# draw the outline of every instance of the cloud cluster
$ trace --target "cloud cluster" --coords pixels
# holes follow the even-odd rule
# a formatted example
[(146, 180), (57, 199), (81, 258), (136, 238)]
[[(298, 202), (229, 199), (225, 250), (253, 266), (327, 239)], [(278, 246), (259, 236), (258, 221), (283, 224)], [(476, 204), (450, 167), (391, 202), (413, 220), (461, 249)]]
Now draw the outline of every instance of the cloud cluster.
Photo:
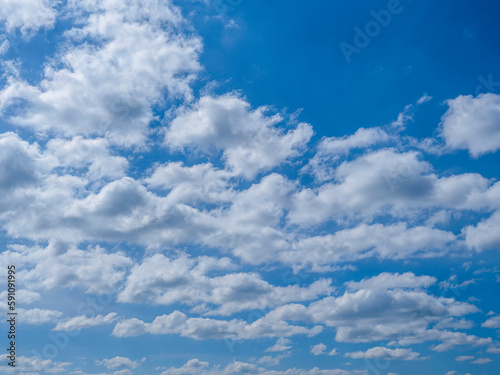
[[(140, 319), (123, 312), (90, 317), (34, 307), (18, 309), (26, 324), (55, 324), (54, 331), (71, 331), (113, 325), (113, 340), (142, 335), (174, 335), (199, 340), (277, 340), (265, 352), (281, 354), (223, 366), (193, 359), (180, 367), (162, 368), (164, 375), (198, 374), (353, 375), (364, 371), (301, 369), (270, 371), (260, 365), (276, 365), (297, 348), (289, 337), (328, 333), (339, 343), (378, 343), (363, 351), (351, 350), (343, 355), (352, 359), (397, 359), (406, 361), (423, 359), (410, 345), (427, 342), (436, 353), (462, 345), (488, 347), (487, 353), (499, 352), (492, 339), (467, 333), (474, 324), (465, 317), (482, 312), (472, 302), (461, 302), (459, 295), (445, 296), (447, 289), (468, 286), (467, 281), (454, 287), (448, 281), (439, 283), (442, 295), (431, 292), (439, 280), (433, 275), (383, 272), (368, 278), (337, 282), (321, 274), (353, 269), (356, 262), (372, 259), (404, 262), (435, 257), (465, 256), (500, 248), (500, 183), (477, 173), (460, 173), (437, 169), (426, 155), (465, 150), (474, 158), (500, 150), (500, 95), (459, 96), (446, 102), (448, 107), (438, 131), (441, 139), (417, 140), (402, 134), (417, 107), (409, 104), (393, 123), (382, 127), (360, 128), (350, 135), (323, 138), (313, 145), (314, 127), (265, 105), (256, 107), (241, 93), (210, 94), (197, 90), (203, 42), (171, 0), (80, 1), (0, 0), (0, 20), (8, 33), (20, 32), (27, 39), (41, 29), (53, 28), (61, 11), (69, 24), (53, 57), (42, 62), (38, 81), (26, 73), (23, 61), (3, 61), (6, 71), (0, 91), (0, 113), (6, 125), (19, 131), (0, 133), (0, 226), (7, 239), (7, 249), (0, 254), (0, 266), (15, 263), (22, 283), (18, 301), (27, 305), (40, 302), (42, 291), (68, 287), (80, 293), (110, 295), (125, 312), (129, 304), (161, 306), (163, 315)], [(25, 371), (67, 372), (70, 364), (20, 356), (20, 368)], [(129, 375), (145, 361), (118, 356), (95, 362), (116, 374)], [(317, 274), (299, 285), (282, 285), (272, 270), (309, 270)], [(340, 354), (320, 343), (308, 346), (314, 356)], [(466, 356), (456, 360), (486, 365), (491, 359)], [(500, 328), (498, 315), (481, 323), (483, 328)], [(256, 321), (236, 316), (244, 311), (261, 313)], [(137, 244), (144, 253), (125, 250)], [(431, 100), (425, 94), (415, 105)], [(7, 41), (0, 48), (5, 53)]]
[[(188, 98), (192, 96), (190, 85), (200, 68), (198, 58), (202, 45), (198, 38), (184, 35), (179, 25), (183, 21), (178, 9), (157, 0), (142, 2), (132, 0), (121, 3), (111, 1), (95, 2), (69, 2), (79, 15), (88, 14), (87, 18), (66, 33), (72, 47), (60, 51), (56, 58), (44, 67), (43, 80), (37, 84), (32, 84), (14, 75), (8, 79), (8, 83), (0, 92), (0, 110), (12, 124), (33, 129), (36, 133), (57, 134), (65, 136), (103, 136), (111, 142), (126, 146), (140, 146), (144, 144), (148, 135), (150, 122), (154, 120), (153, 106), (162, 101), (166, 92), (173, 97), (179, 96)], [(20, 102), (28, 104), (19, 111), (16, 104)]]
[(0, 21), (7, 32), (12, 33), (18, 28), (25, 38), (35, 34), (41, 28), (52, 28), (55, 22), (57, 13), (56, 7), (59, 2), (56, 0), (0, 0)]
[[(123, 289), (118, 296), (118, 301), (123, 302), (169, 305), (179, 303), (199, 307), (195, 310), (204, 310), (204, 306), (217, 306), (216, 310), (208, 310), (206, 314), (211, 315), (230, 315), (243, 310), (269, 309), (293, 301), (301, 301), (314, 300), (320, 296), (332, 293), (331, 280), (322, 279), (317, 281), (306, 288), (302, 288), (296, 285), (284, 287), (274, 286), (265, 281), (257, 273), (231, 273), (227, 271), (235, 267), (228, 258), (219, 259), (210, 257), (190, 258), (184, 255), (176, 259), (170, 259), (162, 255), (158, 254), (146, 259), (132, 269)], [(210, 277), (206, 275), (212, 271), (225, 271), (223, 276)]]
[(192, 359), (179, 368), (172, 367), (162, 372), (161, 375), (224, 375), (249, 374), (272, 375), (360, 375), (365, 374), (365, 371), (353, 371), (338, 369), (334, 369), (322, 370), (316, 367), (309, 370), (293, 368), (283, 371), (271, 371), (260, 367), (254, 364), (236, 361), (227, 365), (222, 368), (219, 365), (211, 366), (209, 362), (201, 361), (198, 359)]

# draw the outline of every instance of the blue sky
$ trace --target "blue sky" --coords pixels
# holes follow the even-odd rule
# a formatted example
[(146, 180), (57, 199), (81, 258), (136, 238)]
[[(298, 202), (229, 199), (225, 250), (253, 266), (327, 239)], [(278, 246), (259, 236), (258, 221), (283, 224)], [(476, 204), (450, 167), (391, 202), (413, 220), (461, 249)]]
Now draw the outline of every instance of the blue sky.
[(362, 1), (160, 0), (1, 1), (0, 78), (0, 264), (17, 266), (18, 326), (16, 370), (9, 367), (3, 355), (2, 373), (24, 374), (203, 375), (255, 374), (274, 375), (477, 375), (498, 373), (500, 348), (499, 260), (500, 236), (500, 184), (497, 180), (500, 157), (500, 91), (498, 5), (495, 1)]

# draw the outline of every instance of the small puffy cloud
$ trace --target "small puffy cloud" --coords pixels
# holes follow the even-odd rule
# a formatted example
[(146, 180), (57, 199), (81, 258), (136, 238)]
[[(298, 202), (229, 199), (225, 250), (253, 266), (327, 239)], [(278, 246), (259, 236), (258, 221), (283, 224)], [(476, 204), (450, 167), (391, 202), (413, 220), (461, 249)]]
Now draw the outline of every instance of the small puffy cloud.
[(345, 354), (346, 357), (356, 359), (379, 359), (404, 360), (406, 361), (419, 359), (420, 354), (409, 349), (391, 349), (383, 347), (376, 347), (369, 349), (365, 352), (360, 351), (356, 352), (350, 352)]
[(487, 250), (496, 250), (500, 249), (500, 233), (497, 229), (500, 224), (500, 211), (496, 211), (493, 215), (481, 221), (476, 226), (467, 226), (462, 231), (466, 238), (466, 242), (468, 246), (480, 252)]
[(89, 318), (84, 315), (76, 317), (63, 321), (59, 322), (53, 330), (56, 331), (76, 331), (102, 325), (107, 325), (113, 323), (117, 318), (117, 313), (110, 313), (105, 316), (99, 315)]
[(276, 344), (266, 349), (266, 352), (281, 352), (286, 351), (292, 348), (291, 344), (291, 340), (290, 340), (286, 338), (279, 338), (276, 343)]
[(191, 359), (185, 364), (181, 368), (176, 368), (172, 367), (162, 372), (161, 375), (196, 375), (201, 374), (210, 366), (209, 362), (201, 361), (198, 359)]
[(310, 352), (316, 356), (323, 354), (324, 354), (327, 348), (325, 344), (321, 343), (316, 345), (311, 348)]
[(441, 134), (445, 140), (448, 147), (452, 149), (467, 149), (472, 157), (477, 157), (487, 153), (494, 152), (500, 149), (500, 95), (488, 93), (475, 97), (469, 96), (461, 96), (447, 101), (449, 108), (442, 120)]
[(482, 322), (482, 327), (493, 328), (500, 328), (500, 316), (496, 316), (486, 320), (483, 324)]
[(470, 363), (482, 365), (489, 363), (494, 361), (490, 358), (479, 358), (475, 360)]
[(96, 364), (101, 365), (109, 369), (113, 370), (121, 368), (128, 368), (133, 370), (139, 366), (144, 362), (145, 362), (146, 358), (139, 360), (134, 361), (126, 357), (117, 356), (112, 358), (106, 359), (101, 360), (103, 361), (96, 361)]
[(331, 350), (328, 354), (328, 356), (334, 356), (338, 355), (337, 349), (335, 348)]
[(476, 357), (472, 356), (459, 356), (455, 358), (455, 360), (460, 362), (465, 361), (470, 361), (474, 359)]
[(268, 108), (262, 107), (252, 110), (249, 103), (244, 99), (235, 94), (227, 94), (219, 97), (205, 96), (192, 106), (181, 108), (166, 131), (165, 136), (165, 145), (173, 149), (181, 149), (188, 148), (205, 152), (221, 151), (227, 167), (236, 174), (251, 178), (261, 171), (267, 170), (301, 154), (313, 134), (312, 127), (302, 122), (287, 132), (275, 126), (284, 120), (280, 115), (267, 115)]

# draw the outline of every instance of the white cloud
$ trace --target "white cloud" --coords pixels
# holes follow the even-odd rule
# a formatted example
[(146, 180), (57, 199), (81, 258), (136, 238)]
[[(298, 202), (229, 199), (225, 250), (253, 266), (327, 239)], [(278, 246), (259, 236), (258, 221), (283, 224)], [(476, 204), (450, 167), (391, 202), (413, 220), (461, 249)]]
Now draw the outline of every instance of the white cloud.
[(492, 250), (496, 250), (500, 248), (500, 234), (497, 229), (500, 224), (500, 211), (497, 211), (488, 218), (483, 220), (474, 226), (468, 226), (462, 230), (466, 238), (466, 242), (469, 247), (479, 251)]
[[(198, 56), (202, 45), (198, 38), (185, 36), (177, 25), (182, 22), (179, 11), (168, 2), (131, 0), (119, 4), (113, 1), (93, 2), (74, 2), (82, 27), (75, 27), (66, 33), (71, 45), (60, 52), (54, 60), (45, 66), (42, 82), (34, 85), (13, 76), (9, 78), (7, 86), (0, 92), (0, 109), (12, 124), (34, 129), (37, 133), (60, 134), (67, 136), (103, 136), (111, 142), (127, 146), (143, 146), (147, 136), (149, 123), (154, 119), (152, 107), (161, 101), (166, 90), (173, 97), (192, 97), (190, 85), (199, 69)], [(17, 111), (13, 105), (19, 102), (26, 103)], [(89, 9), (93, 12), (82, 22), (82, 17)], [(14, 107), (14, 114), (9, 110)]]
[(489, 363), (494, 361), (490, 358), (479, 358), (475, 360), (470, 363), (482, 365)]
[(112, 358), (106, 359), (101, 360), (103, 361), (96, 361), (97, 364), (105, 367), (112, 370), (118, 369), (123, 367), (128, 368), (133, 370), (145, 362), (146, 358), (145, 357), (140, 360), (134, 361), (126, 357), (118, 356)]
[(310, 353), (311, 353), (316, 356), (323, 354), (324, 354), (327, 348), (325, 344), (321, 343), (316, 345), (311, 348)]
[(478, 157), (484, 154), (497, 151), (500, 147), (500, 95), (488, 93), (475, 97), (469, 96), (461, 96), (447, 101), (449, 108), (442, 120), (441, 134), (444, 138), (448, 147), (452, 149), (466, 149), (474, 157)]
[(345, 161), (335, 169), (335, 181), (323, 184), (315, 188), (304, 188), (293, 196), (293, 207), (287, 217), (290, 223), (305, 226), (311, 226), (332, 219), (344, 224), (346, 219), (361, 218), (368, 220), (384, 215), (395, 217), (412, 217), (427, 210), (447, 208), (458, 210), (475, 210), (498, 207), (499, 184), (492, 185), (492, 181), (477, 174), (466, 174), (444, 177), (439, 177), (433, 173), (431, 164), (420, 160), (420, 154), (413, 152), (400, 153), (392, 149), (384, 149), (362, 155), (353, 161)]
[(23, 140), (16, 134), (9, 132), (0, 134), (0, 190), (5, 194), (6, 191), (11, 191), (21, 187), (31, 186), (38, 182), (40, 176), (39, 172), (40, 164), (37, 160), (39, 157), (39, 149), (37, 144), (31, 145)]
[(84, 315), (76, 317), (63, 321), (59, 322), (53, 330), (56, 331), (76, 331), (102, 325), (107, 325), (113, 323), (117, 318), (117, 313), (110, 313), (105, 316), (99, 315), (89, 318)]
[[(25, 289), (19, 289), (17, 290), (16, 291), (16, 301), (20, 303), (22, 305), (28, 305), (40, 300), (40, 293)], [(7, 301), (7, 297), (8, 293), (5, 289), (5, 291), (0, 292), (0, 300)]]
[[(449, 350), (457, 345), (487, 345), (492, 343), (491, 338), (482, 338), (463, 333), (437, 329), (430, 326), (450, 317), (456, 317), (478, 312), (478, 308), (470, 304), (456, 301), (452, 298), (436, 297), (428, 294), (418, 289), (410, 290), (397, 288), (393, 289), (395, 285), (389, 285), (389, 289), (384, 290), (375, 285), (374, 289), (361, 289), (353, 293), (345, 292), (341, 297), (327, 297), (312, 303), (308, 306), (297, 304), (282, 305), (266, 315), (271, 320), (302, 321), (334, 327), (336, 331), (335, 339), (339, 342), (370, 342), (384, 340), (392, 340), (402, 345), (407, 345), (429, 341), (437, 341), (441, 343), (432, 348), (437, 351)], [(409, 286), (403, 282), (402, 287)]]
[(172, 121), (165, 134), (165, 143), (169, 148), (180, 149), (188, 148), (205, 152), (222, 151), (227, 166), (235, 173), (250, 178), (254, 177), (259, 171), (267, 170), (280, 164), (286, 160), (300, 155), (313, 134), (312, 127), (302, 122), (286, 133), (276, 125), (284, 120), (280, 115), (267, 115), (268, 108), (262, 107), (252, 110), (249, 103), (242, 98), (235, 94), (227, 94), (219, 97), (204, 96), (192, 107), (184, 107), (178, 110), (176, 118)]
[(228, 202), (232, 200), (236, 193), (230, 190), (229, 179), (233, 176), (228, 171), (217, 169), (211, 164), (199, 164), (189, 167), (185, 166), (180, 162), (172, 162), (157, 166), (151, 176), (145, 179), (146, 184), (152, 188), (168, 190), (168, 202), (176, 202), (191, 203), (202, 202)]
[(266, 352), (281, 352), (286, 351), (292, 348), (291, 344), (291, 340), (290, 340), (286, 338), (279, 338), (276, 343), (276, 344), (266, 349)]
[(281, 360), (282, 359), (290, 356), (289, 352), (274, 357), (272, 356), (264, 356), (260, 358), (257, 362), (259, 364), (270, 366), (275, 366), (279, 364)]
[(419, 103), (419, 105), (430, 101), (431, 99), (432, 101), (432, 97), (425, 93), (417, 102), (418, 105)]
[(409, 228), (407, 223), (402, 222), (388, 225), (376, 224), (371, 225), (363, 224), (353, 228), (341, 229), (334, 233), (321, 236), (315, 236), (302, 239), (293, 244), (292, 249), (280, 252), (278, 257), (282, 262), (294, 265), (296, 267), (311, 267), (318, 270), (320, 266), (333, 264), (337, 262), (346, 262), (373, 257), (384, 259), (407, 259), (413, 257), (420, 257), (425, 258), (434, 257), (460, 250), (460, 245), (453, 233), (423, 226)]
[(375, 347), (369, 349), (365, 352), (360, 351), (356, 352), (350, 352), (345, 354), (345, 356), (350, 358), (357, 359), (380, 359), (403, 360), (407, 361), (420, 359), (420, 354), (410, 349), (391, 349), (383, 347)]
[(129, 337), (147, 334), (159, 335), (174, 334), (199, 340), (214, 339), (249, 339), (279, 337), (287, 337), (302, 334), (313, 336), (321, 332), (321, 327), (317, 326), (310, 328), (290, 325), (282, 320), (276, 320), (271, 317), (265, 316), (250, 324), (244, 321), (234, 319), (229, 321), (223, 320), (217, 320), (206, 318), (190, 318), (177, 310), (170, 314), (159, 316), (154, 319), (152, 323), (146, 323), (143, 321), (135, 318), (126, 320), (118, 323), (113, 330), (113, 335), (117, 337)]
[[(230, 315), (243, 310), (251, 310), (273, 308), (280, 305), (294, 301), (316, 300), (320, 295), (328, 295), (334, 290), (331, 286), (331, 280), (322, 279), (315, 282), (308, 287), (302, 288), (296, 285), (283, 287), (274, 286), (262, 280), (261, 276), (255, 273), (232, 273), (226, 272), (235, 267), (228, 258), (219, 259), (210, 257), (190, 258), (185, 255), (181, 255), (175, 259), (169, 259), (163, 255), (157, 254), (144, 260), (141, 264), (133, 267), (123, 290), (118, 296), (119, 302), (148, 303), (167, 305), (180, 303), (192, 306), (207, 304), (217, 306), (215, 310), (209, 311), (207, 315)], [(211, 271), (225, 271), (223, 276), (210, 277), (205, 274)]]
[(455, 360), (460, 362), (465, 361), (470, 361), (474, 359), (476, 357), (472, 356), (459, 356), (455, 358)]
[(371, 289), (369, 290), (383, 289), (406, 288), (426, 288), (436, 283), (436, 278), (428, 276), (417, 276), (411, 272), (407, 272), (403, 274), (395, 273), (389, 273), (385, 272), (373, 277), (364, 279), (359, 282), (347, 282), (346, 285), (350, 290)]
[(325, 181), (334, 178), (335, 174), (334, 164), (340, 157), (348, 155), (352, 149), (367, 148), (387, 141), (391, 138), (386, 131), (378, 127), (374, 128), (359, 128), (353, 135), (341, 137), (331, 137), (322, 139), (317, 147), (317, 151), (315, 155), (309, 162), (307, 166), (301, 170), (312, 173), (317, 181)]
[(19, 275), (26, 284), (35, 288), (52, 289), (61, 287), (78, 288), (90, 293), (102, 294), (108, 292), (122, 280), (125, 274), (125, 270), (132, 264), (131, 260), (122, 253), (108, 253), (98, 246), (84, 250), (80, 250), (69, 244), (59, 242), (49, 243), (46, 248), (35, 247), (31, 248), (19, 245), (12, 245), (11, 249), (0, 254), (0, 264), (14, 263), (21, 268)]
[(482, 327), (493, 328), (500, 328), (500, 316), (496, 316), (486, 320), (483, 324), (482, 322)]
[(254, 364), (236, 361), (227, 365), (223, 368), (219, 365), (213, 365), (211, 366), (209, 362), (201, 361), (198, 359), (192, 359), (179, 368), (172, 367), (164, 371), (161, 375), (224, 375), (249, 374), (272, 375), (362, 375), (367, 373), (364, 371), (352, 371), (337, 369), (331, 369), (323, 370), (316, 367), (312, 369), (308, 370), (294, 368), (290, 368), (284, 371), (268, 370), (259, 367)]
[(10, 366), (1, 367), (1, 370), (7, 373), (12, 373), (19, 374), (21, 370), (23, 374), (37, 374), (41, 372), (46, 373), (66, 373), (69, 371), (67, 367), (72, 364), (69, 362), (61, 362), (53, 361), (49, 359), (41, 359), (37, 357), (30, 357), (20, 356), (16, 358), (16, 367), (14, 368), (8, 367)]
[(41, 309), (37, 308), (31, 309), (27, 309), (19, 308), (17, 310), (19, 317), (19, 322), (22, 324), (28, 324), (39, 325), (51, 322), (62, 315), (62, 313), (58, 311), (53, 310)]
[(73, 168), (74, 170), (87, 169), (86, 173), (91, 182), (101, 178), (109, 178), (114, 179), (124, 177), (129, 164), (126, 158), (119, 156), (114, 156), (110, 154), (109, 143), (105, 138), (85, 139), (79, 136), (70, 140), (56, 138), (49, 141), (46, 147), (46, 157), (53, 158), (53, 163), (52, 168), (63, 167), (67, 172), (71, 173)]
[(328, 354), (328, 356), (334, 356), (338, 355), (337, 349), (335, 348), (331, 350)]
[(41, 28), (52, 28), (55, 22), (57, 11), (55, 8), (59, 2), (58, 0), (0, 0), (0, 21), (3, 23), (6, 30), (11, 33), (16, 29), (20, 29), (23, 36), (28, 37), (34, 34)]
[(210, 366), (209, 362), (201, 361), (198, 359), (191, 359), (185, 364), (179, 368), (171, 368), (166, 370), (161, 373), (161, 375), (195, 375), (202, 374), (200, 373)]

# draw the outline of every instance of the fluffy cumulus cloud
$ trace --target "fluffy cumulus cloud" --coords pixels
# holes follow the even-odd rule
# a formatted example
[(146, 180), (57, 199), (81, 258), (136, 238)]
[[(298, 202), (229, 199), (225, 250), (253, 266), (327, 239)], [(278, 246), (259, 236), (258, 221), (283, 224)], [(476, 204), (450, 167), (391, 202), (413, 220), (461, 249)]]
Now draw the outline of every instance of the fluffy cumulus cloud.
[[(273, 320), (304, 321), (336, 328), (336, 340), (340, 342), (369, 342), (390, 340), (406, 345), (428, 341), (440, 342), (432, 348), (437, 351), (449, 350), (457, 345), (487, 345), (492, 342), (491, 338), (483, 338), (459, 332), (436, 328), (435, 324), (450, 317), (458, 317), (477, 312), (477, 307), (467, 303), (457, 301), (452, 298), (436, 297), (419, 288), (432, 283), (432, 278), (424, 277), (418, 278), (413, 275), (389, 275), (385, 274), (357, 283), (366, 287), (361, 289), (354, 283), (349, 284), (357, 291), (351, 292), (347, 291), (339, 297), (326, 297), (308, 305), (292, 304), (281, 306), (270, 312), (266, 317)], [(378, 283), (382, 279), (388, 280), (388, 288), (381, 288)]]
[[(163, 100), (163, 94), (166, 90), (171, 96), (191, 97), (190, 84), (200, 68), (198, 61), (201, 43), (196, 37), (183, 36), (179, 25), (182, 21), (179, 10), (158, 0), (139, 2), (133, 0), (120, 3), (112, 1), (94, 2), (69, 2), (79, 14), (90, 14), (86, 20), (66, 33), (72, 47), (62, 50), (52, 62), (45, 64), (42, 82), (32, 84), (14, 75), (9, 78), (8, 83), (0, 93), (0, 110), (10, 123), (20, 126), (31, 128), (38, 132), (61, 134), (65, 136), (104, 136), (111, 142), (126, 146), (143, 144), (146, 139), (150, 122), (154, 120), (152, 107)], [(29, 104), (19, 112), (15, 105), (18, 101)], [(84, 41), (94, 41), (92, 45)]]
[(351, 150), (360, 149), (365, 149), (386, 141), (390, 139), (390, 135), (384, 130), (380, 128), (359, 128), (353, 135), (341, 137), (331, 137), (322, 139), (318, 145), (316, 154), (302, 171), (312, 173), (317, 181), (325, 181), (334, 178), (335, 173), (334, 164), (340, 157), (348, 155)]
[(87, 176), (90, 181), (98, 180), (103, 178), (116, 179), (125, 176), (129, 163), (127, 159), (121, 156), (113, 155), (110, 149), (109, 141), (103, 138), (85, 139), (80, 136), (77, 136), (69, 140), (57, 138), (50, 140), (47, 145), (46, 153), (47, 163), (53, 168), (60, 168), (66, 172), (75, 174), (81, 171)]
[(106, 359), (106, 358), (101, 361), (96, 361), (97, 364), (105, 367), (112, 370), (123, 368), (126, 368), (134, 370), (143, 363), (146, 359), (145, 357), (140, 360), (134, 361), (126, 357), (117, 356), (112, 358)]
[(41, 359), (37, 357), (31, 357), (19, 356), (16, 361), (16, 367), (14, 368), (10, 367), (6, 365), (0, 367), (2, 372), (10, 374), (17, 374), (21, 371), (26, 374), (51, 373), (55, 374), (60, 373), (65, 373), (70, 370), (67, 368), (73, 363), (69, 362), (62, 362), (54, 361), (50, 359)]
[(327, 348), (325, 344), (321, 343), (312, 347), (310, 352), (315, 356), (320, 355), (324, 353), (326, 349)]
[(489, 319), (483, 323), (482, 324), (483, 327), (492, 328), (500, 328), (500, 316), (496, 316)]
[(346, 283), (350, 290), (354, 290), (368, 289), (375, 290), (399, 288), (409, 288), (413, 289), (420, 288), (426, 288), (436, 283), (436, 278), (428, 276), (417, 276), (411, 272), (409, 272), (402, 274), (394, 274), (385, 272), (373, 277), (356, 282), (352, 281)]
[(156, 317), (150, 324), (136, 318), (128, 319), (118, 323), (113, 330), (113, 335), (117, 337), (131, 337), (145, 334), (162, 335), (174, 334), (199, 340), (212, 339), (236, 339), (234, 340), (280, 337), (288, 337), (296, 335), (304, 335), (313, 336), (321, 332), (321, 326), (308, 327), (291, 325), (283, 320), (278, 320), (270, 316), (265, 316), (251, 323), (236, 319), (228, 320), (219, 320), (207, 318), (192, 318), (179, 311), (174, 311), (173, 313)]
[(247, 101), (235, 94), (227, 94), (219, 97), (206, 96), (201, 98), (194, 106), (180, 109), (165, 133), (165, 144), (171, 148), (188, 148), (204, 152), (223, 152), (222, 156), (228, 168), (235, 173), (250, 178), (262, 170), (268, 170), (291, 158), (298, 156), (309, 141), (313, 133), (311, 125), (300, 123), (295, 128), (287, 131), (276, 126), (284, 120), (279, 114), (268, 115), (268, 108), (262, 107), (253, 110)]
[(265, 351), (268, 352), (283, 352), (288, 350), (292, 348), (291, 344), (291, 340), (290, 340), (286, 338), (281, 338), (277, 340), (276, 344), (270, 347)]
[(55, 0), (0, 0), (0, 20), (4, 29), (12, 34), (18, 28), (25, 37), (34, 34), (41, 28), (52, 28), (55, 22), (57, 13), (56, 7), (59, 1)]
[(108, 292), (113, 288), (123, 279), (126, 269), (132, 264), (131, 260), (122, 253), (113, 253), (109, 254), (102, 248), (98, 246), (94, 248), (90, 247), (85, 250), (79, 249), (65, 243), (53, 243), (44, 248), (39, 247), (15, 246), (11, 249), (0, 254), (0, 264), (5, 265), (14, 263), (20, 269), (19, 274), (25, 284), (30, 285), (34, 288), (49, 290), (63, 286), (69, 288), (77, 288), (91, 293), (100, 294)]
[(357, 352), (350, 352), (345, 354), (345, 356), (350, 358), (357, 359), (388, 359), (395, 360), (393, 359), (404, 360), (414, 360), (419, 359), (420, 354), (415, 352), (410, 349), (393, 349), (382, 347), (376, 347), (368, 349), (366, 352), (359, 351)]
[(251, 363), (235, 361), (221, 368), (221, 365), (212, 365), (208, 362), (197, 359), (192, 359), (180, 367), (172, 367), (162, 372), (161, 375), (221, 375), (251, 374), (272, 375), (361, 375), (367, 373), (364, 371), (351, 371), (339, 369), (334, 369), (322, 370), (316, 367), (310, 370), (293, 368), (283, 371), (268, 370)]
[(32, 145), (22, 140), (19, 136), (14, 133), (9, 132), (0, 135), (0, 189), (5, 192), (14, 190), (18, 187), (23, 187), (35, 184), (39, 178), (39, 172), (41, 165), (39, 158), (39, 151), (37, 145)]
[(496, 152), (500, 147), (500, 95), (488, 93), (489, 94), (482, 94), (477, 97), (467, 96), (460, 96), (447, 102), (449, 109), (443, 117), (441, 133), (445, 140), (447, 146), (453, 149), (466, 149), (473, 157), (477, 157), (487, 153)]
[(475, 210), (497, 207), (493, 199), (498, 193), (498, 184), (492, 185), (491, 181), (477, 174), (466, 174), (442, 177), (435, 174), (430, 164), (420, 159), (421, 155), (415, 151), (401, 153), (393, 149), (384, 149), (365, 154), (351, 161), (345, 161), (336, 168), (334, 181), (323, 184), (315, 188), (304, 188), (293, 196), (293, 206), (288, 216), (290, 223), (309, 226), (331, 219), (341, 222), (346, 219), (361, 217), (370, 220), (377, 216), (389, 214), (394, 217), (410, 217), (425, 210), (444, 208)]
[[(174, 259), (170, 259), (162, 255), (158, 254), (147, 259), (141, 264), (133, 268), (123, 290), (118, 296), (119, 302), (148, 303), (166, 305), (181, 303), (196, 307), (202, 311), (211, 306), (217, 307), (206, 312), (210, 315), (230, 315), (243, 310), (269, 309), (293, 301), (313, 300), (322, 295), (327, 295), (334, 291), (330, 285), (331, 280), (322, 279), (312, 284), (307, 288), (301, 288), (295, 285), (284, 287), (276, 287), (265, 281), (257, 273), (229, 273), (235, 267), (228, 258), (219, 259), (207, 257), (202, 257), (195, 260), (184, 256)], [(210, 277), (206, 275), (212, 271), (225, 271), (224, 276)]]
[(469, 247), (473, 248), (479, 251), (490, 250), (496, 250), (500, 248), (500, 235), (496, 229), (500, 224), (500, 211), (497, 211), (488, 218), (483, 220), (477, 224), (472, 226), (467, 226), (463, 231), (466, 237), (466, 241)]
[(283, 262), (302, 267), (310, 267), (314, 269), (337, 262), (348, 262), (373, 257), (384, 259), (404, 259), (410, 257), (433, 257), (452, 252), (452, 244), (457, 250), (461, 247), (453, 233), (437, 229), (421, 226), (412, 228), (408, 228), (406, 223), (400, 223), (389, 225), (375, 224), (371, 225), (363, 224), (353, 228), (340, 230), (335, 233), (322, 236), (314, 236), (297, 241), (288, 250), (280, 252), (279, 256)]
[[(500, 349), (491, 336), (500, 325), (497, 314), (482, 315), (483, 301), (461, 293), (466, 287), (479, 289), (497, 273), (474, 268), (500, 248), (500, 184), (493, 173), (479, 172), (466, 163), (458, 169), (438, 162), (443, 153), (466, 149), (473, 159), (500, 150), (500, 95), (458, 96), (447, 101), (438, 137), (421, 140), (403, 134), (420, 105), (431, 99), (428, 95), (405, 107), (394, 122), (382, 126), (362, 127), (345, 135), (314, 137), (313, 126), (270, 106), (253, 103), (241, 92), (200, 88), (209, 76), (200, 63), (203, 44), (181, 3), (168, 0), (104, 0), (100, 1), (0, 0), (0, 23), (7, 36), (0, 46), (0, 56), (11, 56), (8, 39), (20, 35), (27, 44), (37, 32), (57, 35), (52, 57), (27, 62), (20, 59), (4, 60), (0, 92), (0, 227), (5, 249), (0, 253), (0, 267), (16, 264), (19, 323), (62, 337), (83, 331), (98, 342), (101, 334), (118, 349), (130, 339), (142, 343), (152, 340), (222, 340), (229, 346), (251, 340), (253, 355), (218, 364), (202, 359), (179, 358), (177, 352), (161, 364), (155, 347), (147, 359), (125, 353), (104, 351), (86, 366), (39, 357), (18, 357), (20, 370), (27, 374), (54, 373), (131, 375), (149, 366), (162, 375), (262, 374), (267, 375), (365, 375), (365, 370), (327, 369), (285, 368), (284, 359), (293, 356), (339, 356), (354, 363), (379, 359), (424, 360), (422, 347), (430, 349), (433, 356), (459, 347), (465, 351), (448, 356), (462, 363), (488, 366)], [(106, 299), (110, 310), (74, 311), (73, 301)], [(468, 264), (452, 269), (453, 276), (424, 267), (437, 259)], [(8, 292), (1, 290), (0, 300), (8, 300)], [(492, 358), (475, 353), (484, 349)], [(0, 372), (14, 373), (4, 366)], [(58, 293), (69, 297), (59, 301)]]
[(58, 322), (57, 326), (52, 330), (57, 331), (76, 331), (102, 325), (107, 325), (113, 323), (117, 318), (117, 313), (110, 313), (105, 316), (99, 315), (89, 318), (84, 315)]

